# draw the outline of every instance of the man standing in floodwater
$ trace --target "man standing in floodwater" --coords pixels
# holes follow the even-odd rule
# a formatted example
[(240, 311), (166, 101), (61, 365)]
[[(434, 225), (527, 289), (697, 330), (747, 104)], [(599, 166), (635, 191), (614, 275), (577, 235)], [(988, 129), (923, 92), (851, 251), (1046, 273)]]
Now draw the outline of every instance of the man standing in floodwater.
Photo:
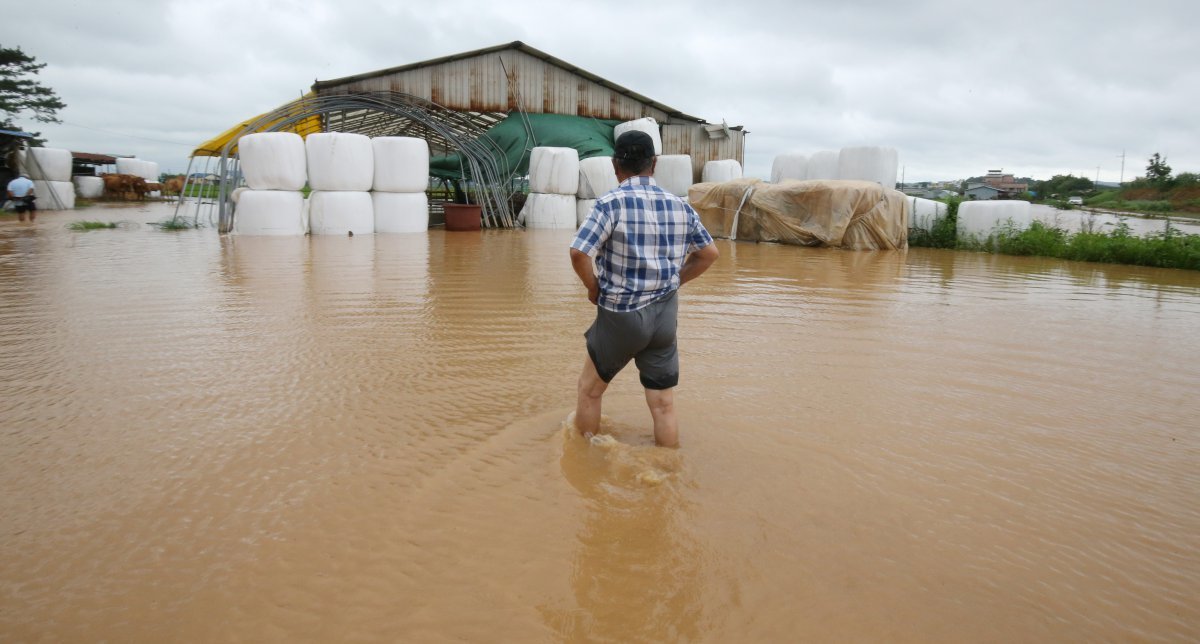
[(586, 287), (589, 301), (597, 306), (596, 319), (585, 334), (588, 355), (579, 380), (577, 406), (573, 422), (585, 438), (598, 432), (603, 394), (614, 377), (632, 358), (637, 366), (652, 419), (656, 444), (676, 448), (679, 443), (673, 393), (680, 374), (676, 339), (679, 287), (705, 272), (720, 255), (695, 211), (678, 197), (659, 188), (652, 177), (657, 161), (652, 138), (644, 132), (633, 131), (622, 134), (616, 141), (613, 164), (620, 186), (600, 197), (579, 230), (569, 250), (573, 269)]
[(33, 222), (36, 218), (36, 209), (34, 189), (34, 185), (26, 172), (21, 174), (9, 182), (6, 189), (8, 199), (16, 203), (15, 209), (19, 216), (19, 221), (24, 222), (28, 211), (30, 221)]

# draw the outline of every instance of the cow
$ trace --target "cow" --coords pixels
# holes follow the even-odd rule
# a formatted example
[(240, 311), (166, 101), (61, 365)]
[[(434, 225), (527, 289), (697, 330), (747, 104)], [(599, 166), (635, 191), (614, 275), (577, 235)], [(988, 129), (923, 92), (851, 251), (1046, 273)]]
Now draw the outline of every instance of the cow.
[(132, 200), (144, 200), (147, 189), (147, 183), (143, 178), (132, 175), (120, 174), (103, 174), (101, 176), (105, 183), (105, 194), (117, 199)]
[(185, 182), (185, 178), (182, 174), (177, 176), (169, 177), (163, 184), (163, 192), (167, 195), (177, 195), (181, 194)]

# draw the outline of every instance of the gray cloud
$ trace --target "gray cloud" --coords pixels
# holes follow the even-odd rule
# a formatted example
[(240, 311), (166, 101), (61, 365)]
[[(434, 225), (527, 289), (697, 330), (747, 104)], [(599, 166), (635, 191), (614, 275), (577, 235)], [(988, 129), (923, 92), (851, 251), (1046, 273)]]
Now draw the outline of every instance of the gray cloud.
[(190, 147), (240, 121), (296, 97), (316, 79), (328, 79), (519, 40), (685, 112), (748, 128), (747, 175), (766, 177), (775, 154), (873, 144), (896, 146), (909, 180), (966, 177), (996, 167), (1039, 178), (1067, 171), (1116, 180), (1122, 149), (1127, 151), (1126, 177), (1141, 173), (1150, 153), (1163, 152), (1177, 171), (1200, 170), (1200, 134), (1192, 112), (1200, 99), (1200, 46), (1190, 32), (1200, 15), (1200, 4), (1188, 1), (1008, 3), (830, 1), (660, 2), (623, 10), (601, 3), (493, 3), (454, 1), (411, 3), (342, 1), (78, 2), (49, 0), (12, 6), (0, 31), (4, 46), (18, 45), (48, 65), (42, 76), (69, 103), (60, 126), (21, 125), (41, 130), (53, 146), (136, 155), (182, 171)]

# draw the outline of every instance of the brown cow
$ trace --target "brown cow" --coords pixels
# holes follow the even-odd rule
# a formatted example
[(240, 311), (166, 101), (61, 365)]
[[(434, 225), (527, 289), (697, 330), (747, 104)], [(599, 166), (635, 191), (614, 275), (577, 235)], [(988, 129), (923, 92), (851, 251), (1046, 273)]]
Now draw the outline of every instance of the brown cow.
[(132, 175), (120, 174), (101, 174), (105, 184), (105, 194), (112, 198), (128, 200), (143, 200), (147, 191), (147, 183), (143, 178)]
[(163, 184), (164, 194), (171, 195), (179, 195), (182, 191), (185, 182), (185, 178), (182, 174), (177, 176), (169, 177)]

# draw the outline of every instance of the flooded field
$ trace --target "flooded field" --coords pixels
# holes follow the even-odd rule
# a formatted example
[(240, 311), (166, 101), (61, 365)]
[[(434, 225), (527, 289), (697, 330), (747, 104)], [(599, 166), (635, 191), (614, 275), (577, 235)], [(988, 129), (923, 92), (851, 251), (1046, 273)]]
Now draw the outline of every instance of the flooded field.
[[(622, 372), (605, 398), (606, 427), (618, 444), (594, 447), (563, 435), (592, 311), (567, 262), (568, 231), (545, 231), (295, 238), (222, 238), (211, 230), (162, 233), (143, 224), (166, 215), (161, 207), (44, 213), (35, 226), (0, 220), (0, 641), (913, 641), (1193, 641), (1200, 638), (1200, 273), (927, 250), (867, 253), (720, 242), (720, 262), (681, 295), (681, 450), (655, 449), (635, 372)], [(81, 218), (144, 223), (77, 234), (64, 225)]]

